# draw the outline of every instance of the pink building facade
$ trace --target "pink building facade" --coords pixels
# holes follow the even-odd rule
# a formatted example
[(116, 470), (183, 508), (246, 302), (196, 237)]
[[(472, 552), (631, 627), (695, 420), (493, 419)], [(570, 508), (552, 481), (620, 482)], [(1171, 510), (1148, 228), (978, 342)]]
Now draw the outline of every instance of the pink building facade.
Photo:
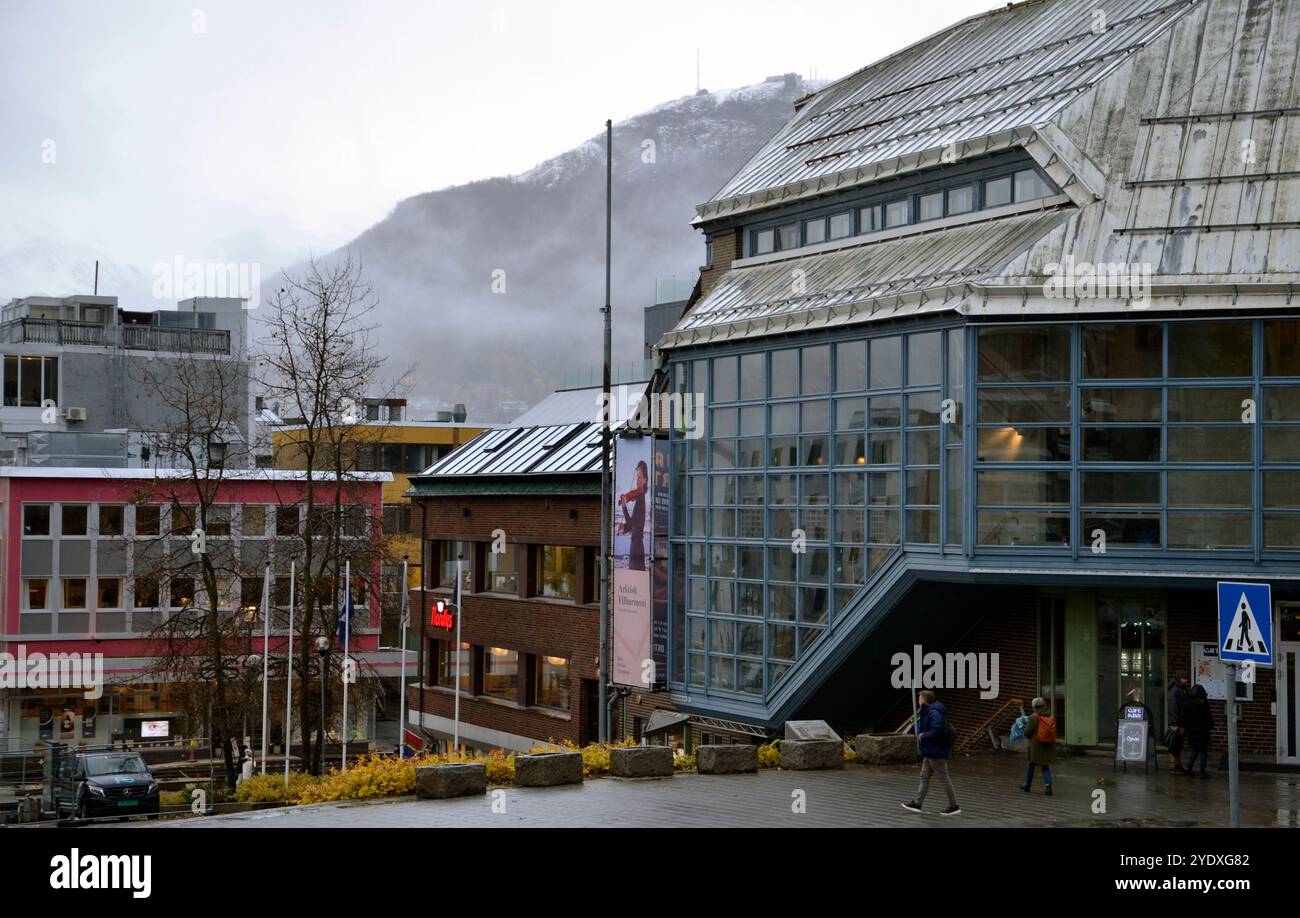
[[(0, 707), (0, 750), (21, 751), (48, 740), (99, 745), (115, 740), (138, 740), (165, 728), (173, 739), (183, 729), (171, 687), (150, 674), (156, 647), (149, 635), (170, 613), (206, 599), (197, 580), (191, 539), (193, 510), (184, 501), (195, 485), (164, 469), (0, 467), (0, 625)], [(220, 555), (222, 607), (257, 614), (267, 562), (272, 575), (272, 606), (286, 605), (291, 561), (301, 567), (304, 533), (310, 530), (304, 506), (306, 473), (276, 470), (224, 471), (209, 517), (204, 550)], [(316, 504), (331, 503), (339, 486), (348, 524), (344, 537), (368, 548), (382, 521), (382, 485), (392, 477), (386, 473), (362, 473), (339, 485), (317, 476)], [(352, 572), (355, 615), (349, 650), (361, 662), (388, 663), (380, 648), (380, 559), (370, 550)], [(102, 693), (36, 684), (14, 676), (24, 662), (54, 654), (102, 655)], [(282, 614), (273, 613), (269, 652), (282, 655), (288, 649)], [(263, 650), (259, 624), (251, 653)], [(364, 711), (357, 727), (365, 735)]]

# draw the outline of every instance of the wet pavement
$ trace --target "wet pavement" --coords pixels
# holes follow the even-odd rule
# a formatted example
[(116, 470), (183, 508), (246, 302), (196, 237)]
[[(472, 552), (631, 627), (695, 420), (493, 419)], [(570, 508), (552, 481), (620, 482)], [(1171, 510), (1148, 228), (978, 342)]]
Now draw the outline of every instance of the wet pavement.
[[(581, 785), (553, 788), (492, 788), (482, 797), (438, 801), (401, 798), (296, 807), (141, 824), (159, 827), (699, 827), (718, 826), (813, 827), (1001, 826), (1010, 827), (1093, 826), (1227, 826), (1229, 819), (1227, 772), (1212, 771), (1210, 780), (1173, 775), (1164, 770), (1144, 776), (1140, 769), (1114, 774), (1109, 759), (1089, 757), (1064, 758), (1055, 769), (1054, 796), (1043, 795), (1040, 774), (1030, 795), (1017, 788), (1024, 778), (1024, 758), (1018, 754), (964, 756), (953, 761), (951, 771), (963, 813), (953, 818), (938, 815), (946, 803), (938, 781), (932, 781), (925, 814), (915, 814), (900, 808), (915, 792), (917, 769), (911, 766), (875, 768), (849, 764), (842, 770), (811, 772), (764, 770), (757, 775), (717, 776), (679, 774), (671, 778), (638, 781), (607, 778), (589, 780)], [(1242, 825), (1300, 827), (1300, 773), (1242, 772)]]

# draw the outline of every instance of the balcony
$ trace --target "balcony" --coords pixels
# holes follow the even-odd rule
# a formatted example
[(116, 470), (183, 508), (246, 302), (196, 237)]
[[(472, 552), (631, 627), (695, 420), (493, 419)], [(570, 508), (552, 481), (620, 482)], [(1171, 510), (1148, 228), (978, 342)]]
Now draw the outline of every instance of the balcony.
[(0, 343), (26, 343), (65, 346), (87, 346), (149, 351), (224, 355), (231, 353), (230, 332), (222, 329), (175, 328), (147, 325), (105, 325), (52, 319), (22, 318), (0, 324)]

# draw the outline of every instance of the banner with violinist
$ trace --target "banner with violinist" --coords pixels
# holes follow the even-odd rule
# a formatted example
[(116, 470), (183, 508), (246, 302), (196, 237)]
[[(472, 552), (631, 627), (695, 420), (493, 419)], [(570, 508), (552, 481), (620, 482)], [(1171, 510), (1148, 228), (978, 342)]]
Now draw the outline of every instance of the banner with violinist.
[(654, 530), (654, 513), (651, 469), (654, 461), (654, 437), (620, 437), (615, 440), (613, 517), (611, 521), (613, 536), (613, 572), (612, 681), (617, 684), (648, 689), (658, 680), (651, 643), (651, 634), (654, 615), (652, 581)]

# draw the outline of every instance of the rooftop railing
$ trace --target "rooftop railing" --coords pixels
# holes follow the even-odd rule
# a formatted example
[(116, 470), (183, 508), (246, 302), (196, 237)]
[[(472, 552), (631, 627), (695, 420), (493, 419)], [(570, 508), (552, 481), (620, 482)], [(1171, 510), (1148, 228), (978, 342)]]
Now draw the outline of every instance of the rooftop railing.
[(21, 318), (0, 324), (0, 343), (25, 343), (73, 346), (113, 347), (131, 350), (213, 354), (231, 354), (230, 332), (223, 329), (178, 328), (141, 325), (109, 325), (39, 318)]

